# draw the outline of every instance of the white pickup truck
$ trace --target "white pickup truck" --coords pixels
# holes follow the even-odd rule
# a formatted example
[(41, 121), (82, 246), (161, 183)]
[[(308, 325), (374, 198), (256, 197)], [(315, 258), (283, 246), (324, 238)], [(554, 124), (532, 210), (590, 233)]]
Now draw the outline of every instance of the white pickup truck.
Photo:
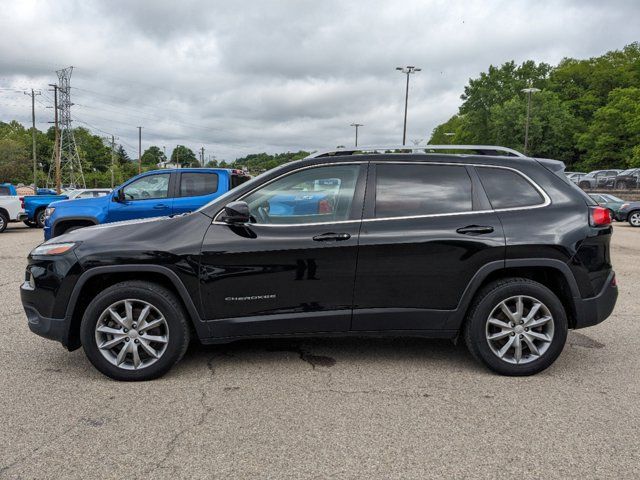
[(0, 233), (2, 233), (6, 228), (9, 222), (16, 222), (26, 220), (27, 216), (23, 208), (21, 200), (19, 196), (0, 196)]

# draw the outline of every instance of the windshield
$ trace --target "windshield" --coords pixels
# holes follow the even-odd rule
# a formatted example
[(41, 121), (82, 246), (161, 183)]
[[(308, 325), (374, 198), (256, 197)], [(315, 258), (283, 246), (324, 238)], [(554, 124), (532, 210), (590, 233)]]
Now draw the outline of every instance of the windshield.
[(638, 169), (634, 168), (635, 169), (629, 169), (621, 172), (619, 175), (632, 175), (636, 173)]

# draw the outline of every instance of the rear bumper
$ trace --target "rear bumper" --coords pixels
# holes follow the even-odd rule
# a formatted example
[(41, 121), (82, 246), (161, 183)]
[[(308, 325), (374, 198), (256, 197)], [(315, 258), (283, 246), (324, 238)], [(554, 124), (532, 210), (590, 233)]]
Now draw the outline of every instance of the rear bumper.
[(23, 221), (28, 219), (28, 215), (26, 213), (22, 212), (18, 214), (17, 219), (19, 221)]
[(612, 271), (606, 281), (601, 291), (594, 297), (586, 299), (577, 299), (575, 303), (576, 305), (576, 329), (592, 326), (600, 323), (610, 316), (615, 306), (618, 295), (618, 290), (615, 279), (615, 272)]

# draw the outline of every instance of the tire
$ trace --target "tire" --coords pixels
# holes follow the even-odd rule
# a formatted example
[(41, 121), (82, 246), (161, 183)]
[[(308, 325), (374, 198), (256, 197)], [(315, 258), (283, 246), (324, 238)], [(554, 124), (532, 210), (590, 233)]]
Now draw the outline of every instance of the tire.
[(615, 188), (618, 190), (623, 190), (627, 189), (627, 185), (626, 182), (622, 181), (616, 183)]
[(37, 226), (38, 225), (34, 222), (30, 220), (24, 220), (23, 223), (29, 227), (32, 228), (36, 228)]
[[(463, 331), (465, 342), (472, 355), (491, 370), (502, 375), (515, 376), (533, 375), (546, 369), (555, 361), (562, 351), (566, 341), (568, 326), (565, 310), (557, 296), (542, 284), (525, 278), (510, 278), (490, 283), (477, 294), (469, 311)], [(507, 320), (507, 316), (500, 307), (501, 302), (506, 302), (508, 308), (513, 314), (517, 312), (516, 303), (518, 298), (523, 298), (524, 316), (515, 316), (515, 325)], [(535, 304), (533, 300), (541, 304), (530, 321), (525, 317)], [(509, 342), (513, 343), (500, 358), (500, 353)], [(504, 328), (494, 325), (495, 319), (508, 327)], [(539, 355), (534, 355), (528, 343), (532, 343)], [(517, 359), (517, 345), (520, 341), (520, 360)], [(488, 336), (494, 336), (495, 340), (489, 340)], [(550, 316), (546, 323), (540, 323)], [(525, 323), (520, 325), (519, 318)], [(534, 326), (526, 327), (527, 323)]]
[(0, 212), (0, 233), (4, 232), (5, 228), (6, 229), (9, 222), (9, 218), (8, 217), (4, 212)]
[(589, 189), (590, 187), (590, 183), (588, 182), (580, 182), (579, 185), (580, 188), (585, 189)]
[[(80, 335), (83, 348), (87, 356), (96, 369), (112, 379), (126, 381), (138, 381), (155, 379), (167, 373), (183, 356), (187, 349), (190, 339), (190, 327), (183, 308), (174, 293), (157, 284), (143, 281), (126, 281), (114, 285), (101, 292), (91, 301), (84, 314), (81, 324)], [(160, 322), (158, 326), (145, 331), (137, 325), (126, 315), (127, 309), (126, 303), (130, 304), (131, 318), (137, 322), (147, 305), (151, 307), (147, 316), (151, 323), (144, 320), (145, 324)], [(158, 355), (158, 359), (149, 355), (143, 343)], [(110, 348), (99, 348), (98, 342), (111, 344)], [(139, 365), (136, 365), (133, 349), (137, 352)], [(110, 315), (109, 309), (115, 310), (117, 317)], [(120, 360), (120, 354), (125, 348), (129, 348)], [(114, 318), (119, 318), (123, 323), (118, 323)], [(164, 338), (165, 341), (151, 340)]]
[(635, 210), (631, 212), (630, 212), (627, 217), (628, 223), (633, 227), (640, 227), (640, 210)]
[(35, 222), (38, 228), (44, 228), (45, 218), (45, 209), (41, 209), (35, 213)]

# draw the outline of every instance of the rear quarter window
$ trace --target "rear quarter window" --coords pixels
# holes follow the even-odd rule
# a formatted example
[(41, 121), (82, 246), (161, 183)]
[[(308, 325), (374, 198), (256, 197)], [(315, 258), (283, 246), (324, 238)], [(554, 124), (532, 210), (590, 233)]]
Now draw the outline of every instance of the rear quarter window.
[(493, 209), (518, 208), (541, 205), (545, 200), (539, 191), (526, 179), (520, 174), (512, 170), (502, 168), (484, 167), (477, 167), (477, 171)]
[(10, 194), (9, 188), (7, 187), (0, 187), (0, 196), (9, 196)]

